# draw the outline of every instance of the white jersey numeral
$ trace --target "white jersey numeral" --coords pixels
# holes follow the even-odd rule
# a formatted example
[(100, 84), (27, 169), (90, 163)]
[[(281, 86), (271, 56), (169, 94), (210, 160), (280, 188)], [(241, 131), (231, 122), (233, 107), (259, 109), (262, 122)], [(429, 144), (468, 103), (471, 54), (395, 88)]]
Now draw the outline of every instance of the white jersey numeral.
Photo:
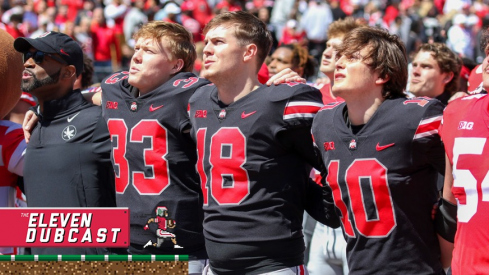
[[(479, 200), (477, 188), (477, 180), (469, 169), (458, 169), (458, 162), (460, 155), (481, 155), (483, 151), (487, 138), (472, 138), (462, 137), (460, 138), (455, 138), (453, 150), (453, 174), (454, 180), (453, 187), (463, 188), (465, 192), (465, 202), (460, 202), (459, 198), (457, 198), (457, 203), (458, 207), (457, 216), (459, 222), (467, 222), (476, 214)], [(482, 201), (489, 201), (489, 170), (485, 176), (481, 184), (482, 196)]]

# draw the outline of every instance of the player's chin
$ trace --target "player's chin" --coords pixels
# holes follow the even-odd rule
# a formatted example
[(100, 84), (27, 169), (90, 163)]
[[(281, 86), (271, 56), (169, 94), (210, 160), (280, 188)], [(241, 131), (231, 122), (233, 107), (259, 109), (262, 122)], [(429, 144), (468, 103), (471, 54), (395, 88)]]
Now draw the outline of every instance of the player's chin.
[(139, 78), (135, 76), (129, 75), (128, 79), (128, 83), (133, 86), (137, 86)]
[(207, 69), (208, 70), (202, 70), (200, 76), (204, 78), (208, 79), (213, 76), (213, 75), (212, 71), (211, 71)]
[(335, 89), (333, 85), (333, 90), (332, 88), (331, 93), (334, 95), (332, 96), (339, 97), (343, 97), (342, 95), (344, 91), (342, 89), (338, 88)]

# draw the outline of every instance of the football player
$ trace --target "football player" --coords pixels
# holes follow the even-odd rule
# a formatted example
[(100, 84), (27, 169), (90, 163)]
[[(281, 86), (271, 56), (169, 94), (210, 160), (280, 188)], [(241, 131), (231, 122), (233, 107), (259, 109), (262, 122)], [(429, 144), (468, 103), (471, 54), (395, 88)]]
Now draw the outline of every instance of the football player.
[[(200, 259), (206, 259), (202, 230), (202, 198), (195, 166), (196, 161), (195, 146), (188, 135), (189, 129), (187, 110), (188, 100), (197, 87), (208, 84), (206, 80), (197, 77), (191, 73), (196, 56), (191, 34), (180, 25), (161, 21), (153, 21), (144, 25), (135, 35), (135, 45), (129, 71), (116, 72), (101, 82), (103, 115), (107, 123), (112, 140), (112, 159), (116, 177), (116, 187), (117, 205), (130, 208), (131, 216), (130, 220), (131, 228), (129, 254), (190, 254), (189, 274), (200, 273), (204, 264), (199, 268)], [(156, 229), (145, 231), (147, 222), (157, 210), (163, 206), (171, 210), (171, 215), (166, 218), (180, 221), (176, 226), (166, 230), (179, 242), (164, 242), (156, 246), (145, 244), (154, 239)]]
[(314, 153), (310, 131), (312, 119), (322, 105), (320, 91), (307, 85), (292, 83), (269, 87), (261, 85), (257, 78), (257, 73), (271, 47), (272, 39), (264, 23), (247, 12), (225, 12), (214, 17), (205, 28), (204, 67), (201, 75), (214, 83), (198, 89), (190, 100), (190, 118), (192, 126), (191, 134), (197, 144), (198, 159), (197, 163), (204, 199), (204, 233), (210, 264), (203, 274), (257, 274), (269, 272), (276, 274), (303, 274), (304, 244), (301, 224), (304, 210), (308, 209), (311, 216), (334, 227), (340, 226), (331, 203), (323, 205), (322, 187), (308, 180), (311, 164), (318, 162)]
[(333, 95), (342, 97), (346, 102), (326, 104), (317, 114), (312, 126), (314, 140), (326, 168), (326, 181), (333, 191), (334, 202), (341, 215), (343, 231), (347, 241), (347, 255), (350, 274), (444, 274), (440, 258), (440, 249), (432, 218), (432, 210), (438, 199), (436, 181), (439, 173), (444, 172), (444, 151), (437, 130), (440, 123), (443, 106), (438, 100), (425, 98), (406, 99), (403, 90), (407, 82), (407, 58), (403, 43), (397, 36), (391, 35), (385, 30), (371, 27), (360, 27), (346, 34), (337, 52), (334, 78)]
[(325, 49), (322, 54), (321, 61), (319, 68), (320, 72), (327, 76), (324, 78), (318, 78), (316, 82), (316, 87), (321, 91), (323, 98), (323, 103), (326, 104), (332, 102), (343, 101), (343, 100), (332, 95), (331, 91), (331, 87), (334, 83), (335, 58), (336, 54), (336, 47), (341, 44), (342, 41), (345, 34), (354, 29), (361, 26), (355, 19), (351, 17), (337, 20), (330, 24), (328, 28), (328, 38)]
[[(311, 244), (309, 259), (307, 266), (308, 271), (312, 275), (348, 274), (348, 270), (346, 256), (346, 242), (343, 236), (341, 228), (332, 229), (320, 223), (317, 223), (313, 233)], [(319, 79), (315, 87), (321, 91), (324, 104), (335, 102), (341, 102), (344, 100), (331, 94), (331, 87), (334, 83), (334, 74), (336, 58), (336, 47), (340, 45), (345, 35), (352, 30), (361, 26), (354, 18), (349, 18), (337, 20), (328, 26), (328, 40), (326, 43), (326, 48), (323, 52), (319, 70), (326, 75), (326, 79)], [(320, 182), (321, 178), (318, 171), (315, 171), (316, 175), (316, 181)]]
[[(454, 226), (456, 221), (456, 232), (454, 243), (453, 257), (451, 266), (452, 274), (483, 274), (489, 271), (489, 235), (488, 229), (489, 193), (489, 144), (487, 140), (489, 136), (489, 96), (485, 93), (472, 95), (455, 100), (448, 105), (443, 114), (443, 122), (440, 128), (440, 133), (444, 143), (447, 157), (447, 169), (445, 177), (445, 186), (443, 194), (444, 199), (440, 208), (448, 220), (447, 227)], [(481, 48), (485, 50), (486, 57), (482, 64), (482, 85), (485, 90), (489, 89), (489, 33), (487, 29), (483, 33)]]
[(442, 103), (447, 104), (452, 95), (459, 91), (459, 85), (460, 73), (462, 65), (462, 61), (460, 57), (453, 52), (446, 44), (440, 43), (426, 43), (421, 45), (412, 62), (412, 69), (410, 77), (409, 90), (414, 96), (420, 97), (424, 96), (439, 99)]

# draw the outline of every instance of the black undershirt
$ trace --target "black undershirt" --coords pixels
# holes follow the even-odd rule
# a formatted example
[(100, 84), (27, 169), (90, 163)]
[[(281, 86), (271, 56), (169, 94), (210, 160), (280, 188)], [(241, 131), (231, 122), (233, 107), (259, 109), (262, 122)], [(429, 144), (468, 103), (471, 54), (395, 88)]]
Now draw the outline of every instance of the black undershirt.
[(343, 117), (345, 122), (347, 126), (352, 132), (355, 136), (365, 125), (366, 124), (356, 125), (352, 125), (348, 117), (348, 110), (346, 105), (345, 108), (343, 110)]

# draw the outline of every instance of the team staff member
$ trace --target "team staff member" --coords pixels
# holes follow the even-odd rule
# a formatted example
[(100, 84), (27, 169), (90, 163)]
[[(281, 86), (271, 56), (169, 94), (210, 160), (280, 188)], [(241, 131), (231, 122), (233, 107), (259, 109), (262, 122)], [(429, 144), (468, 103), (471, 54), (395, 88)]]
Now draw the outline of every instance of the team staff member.
[[(34, 95), (39, 100), (38, 113), (40, 119), (32, 134), (25, 157), (24, 172), (25, 191), (29, 207), (115, 207), (114, 175), (110, 159), (110, 137), (100, 108), (84, 101), (79, 89), (73, 90), (76, 78), (83, 71), (83, 54), (79, 45), (67, 35), (55, 32), (48, 32), (35, 39), (27, 38), (19, 38), (14, 41), (14, 48), (24, 55), (24, 71), (22, 77), (21, 89)], [(107, 253), (106, 249), (84, 248), (32, 248), (32, 254), (86, 254)]]

